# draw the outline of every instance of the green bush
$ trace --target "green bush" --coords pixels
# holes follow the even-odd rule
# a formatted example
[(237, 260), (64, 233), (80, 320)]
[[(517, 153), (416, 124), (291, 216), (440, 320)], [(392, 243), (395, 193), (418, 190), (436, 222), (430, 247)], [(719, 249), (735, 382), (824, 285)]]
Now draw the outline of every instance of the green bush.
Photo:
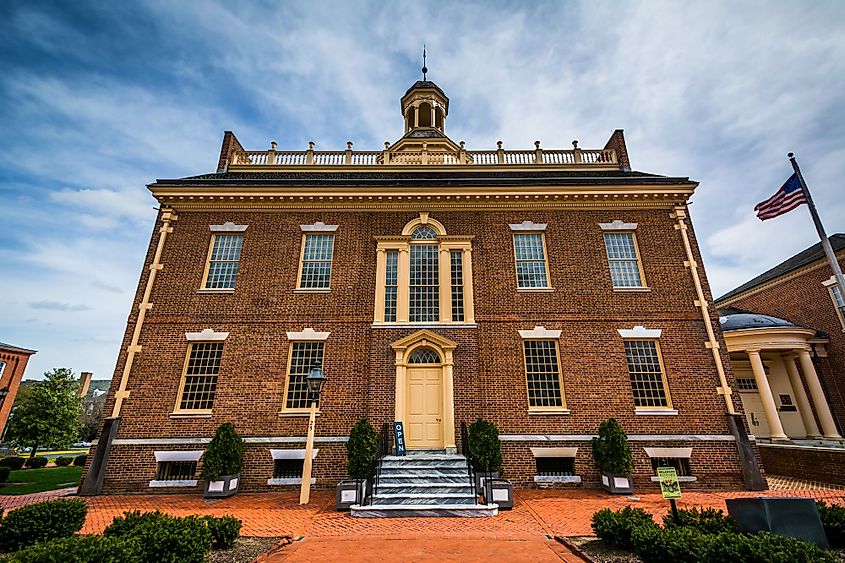
[(142, 563), (136, 541), (127, 541), (123, 539), (98, 536), (76, 535), (66, 538), (60, 538), (36, 544), (14, 554), (4, 560), (13, 563), (88, 563), (92, 562), (103, 563)]
[(693, 508), (691, 509), (678, 509), (678, 522), (676, 523), (671, 511), (663, 519), (663, 526), (668, 529), (676, 527), (688, 527), (693, 528), (704, 534), (718, 534), (724, 532), (733, 532), (737, 530), (734, 521), (726, 515), (720, 510), (708, 508), (704, 509)]
[(85, 464), (87, 459), (87, 454), (81, 454), (77, 456), (76, 456), (73, 461), (73, 465), (79, 467), (84, 467)]
[(829, 552), (813, 544), (793, 538), (772, 534), (765, 531), (751, 535), (732, 533), (724, 533), (705, 537), (702, 561), (709, 563), (836, 563), (837, 559)]
[(832, 504), (828, 505), (823, 501), (818, 501), (817, 506), (824, 530), (831, 548), (845, 548), (845, 506)]
[(224, 423), (218, 427), (203, 457), (203, 463), (201, 475), (202, 479), (213, 481), (218, 479), (222, 476), (239, 474), (243, 464), (243, 456), (244, 442), (235, 429), (234, 425), (230, 423)]
[(356, 422), (351, 431), (347, 445), (348, 475), (354, 479), (370, 479), (374, 474), (373, 459), (378, 448), (378, 436), (370, 422), (365, 418)]
[(73, 461), (73, 457), (61, 456), (56, 458), (55, 459), (54, 461), (56, 466), (63, 467), (70, 466)]
[(16, 456), (8, 456), (0, 459), (0, 466), (10, 467), (13, 470), (19, 470), (23, 468), (26, 459)]
[(46, 466), (49, 460), (45, 457), (41, 456), (37, 456), (35, 457), (27, 459), (24, 465), (28, 468), (42, 468)]
[(704, 536), (694, 528), (686, 527), (680, 527), (664, 530), (657, 526), (643, 525), (633, 529), (631, 537), (634, 551), (644, 563), (705, 563), (704, 554), (710, 537)]
[(474, 470), (480, 472), (496, 472), (500, 470), (502, 463), (502, 456), (498, 428), (494, 423), (482, 419), (478, 419), (469, 426), (468, 437), (468, 443)]
[(10, 475), (11, 471), (11, 468), (7, 466), (0, 466), (0, 483), (5, 483), (8, 479)]
[(600, 472), (606, 475), (630, 475), (633, 469), (633, 464), (626, 433), (615, 419), (611, 418), (600, 424), (597, 438), (592, 438), (592, 451), (596, 465)]
[(16, 550), (32, 544), (57, 538), (63, 538), (71, 536), (83, 526), (87, 512), (87, 506), (84, 501), (77, 499), (59, 499), (32, 504), (12, 511), (4, 518), (0, 527), (0, 547), (7, 550)]
[(609, 509), (603, 509), (593, 514), (592, 519), (592, 528), (594, 532), (603, 542), (612, 547), (629, 550), (634, 547), (632, 536), (635, 530), (645, 527), (660, 529), (654, 521), (651, 514), (641, 509), (628, 506), (618, 511), (613, 511)]
[(229, 516), (219, 517), (205, 516), (201, 518), (205, 523), (211, 533), (213, 549), (229, 549), (234, 546), (239, 536), (242, 523), (239, 519)]
[(158, 511), (146, 513), (135, 511), (125, 513), (123, 517), (116, 517), (111, 525), (104, 530), (104, 536), (136, 540), (140, 553), (140, 562), (145, 563), (202, 563), (212, 546), (212, 534), (206, 522), (195, 516), (181, 517), (174, 517)]

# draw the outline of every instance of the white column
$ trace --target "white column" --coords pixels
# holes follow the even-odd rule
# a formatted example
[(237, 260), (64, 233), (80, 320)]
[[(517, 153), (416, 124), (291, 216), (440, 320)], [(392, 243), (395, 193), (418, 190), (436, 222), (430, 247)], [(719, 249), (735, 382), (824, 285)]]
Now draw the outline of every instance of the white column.
[(784, 432), (764, 367), (761, 359), (759, 350), (747, 350), (751, 363), (752, 369), (769, 426), (771, 440), (786, 440), (788, 439)]
[(473, 282), (472, 259), (472, 252), (470, 248), (465, 248), (463, 252), (462, 268), (463, 272), (464, 302), (464, 319), (466, 323), (474, 323), (474, 295)]
[(406, 368), (404, 364), (404, 351), (397, 351), (395, 364), (396, 372), (395, 395), (395, 416), (393, 420), (405, 422), (406, 382), (405, 372)]
[(374, 317), (374, 322), (378, 323), (384, 321), (386, 270), (386, 249), (382, 248), (377, 248), (377, 255), (376, 284), (375, 296)]
[(796, 356), (792, 354), (787, 354), (782, 356), (789, 379), (804, 425), (806, 429), (808, 438), (822, 438), (813, 414), (811, 406), (795, 363)]
[(444, 436), (444, 447), (456, 451), (455, 434), (454, 392), (453, 375), (453, 362), (451, 350), (445, 350), (444, 381), (444, 422), (443, 426)]
[(825, 396), (808, 350), (798, 350), (799, 360), (807, 382), (808, 387), (820, 421), (824, 438), (839, 440), (843, 438), (838, 432), (827, 401)]

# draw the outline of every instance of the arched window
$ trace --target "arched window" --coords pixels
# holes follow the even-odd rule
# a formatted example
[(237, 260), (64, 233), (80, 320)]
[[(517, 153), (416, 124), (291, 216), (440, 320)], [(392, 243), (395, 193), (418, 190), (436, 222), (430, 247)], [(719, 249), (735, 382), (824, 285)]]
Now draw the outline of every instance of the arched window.
[(432, 107), (429, 103), (425, 102), (419, 105), (418, 112), (419, 112), (418, 123), (419, 127), (432, 127)]
[(408, 360), (408, 364), (437, 364), (441, 363), (440, 357), (436, 351), (427, 347), (420, 347), (413, 351)]
[(412, 239), (417, 240), (434, 240), (437, 236), (437, 232), (430, 226), (425, 225), (417, 228), (413, 231), (412, 235)]

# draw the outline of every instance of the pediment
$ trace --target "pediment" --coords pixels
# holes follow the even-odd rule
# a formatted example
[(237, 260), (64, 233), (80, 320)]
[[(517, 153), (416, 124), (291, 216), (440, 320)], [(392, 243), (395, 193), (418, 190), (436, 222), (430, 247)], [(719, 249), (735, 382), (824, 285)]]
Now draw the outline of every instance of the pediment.
[(428, 152), (447, 152), (456, 154), (462, 148), (450, 139), (435, 129), (414, 129), (390, 146), (390, 151), (392, 155), (397, 153), (406, 152), (418, 152), (422, 150), (423, 143), (425, 143)]
[(459, 345), (451, 340), (426, 329), (422, 329), (391, 344), (392, 350), (405, 350), (423, 341), (431, 344), (444, 350), (453, 350)]

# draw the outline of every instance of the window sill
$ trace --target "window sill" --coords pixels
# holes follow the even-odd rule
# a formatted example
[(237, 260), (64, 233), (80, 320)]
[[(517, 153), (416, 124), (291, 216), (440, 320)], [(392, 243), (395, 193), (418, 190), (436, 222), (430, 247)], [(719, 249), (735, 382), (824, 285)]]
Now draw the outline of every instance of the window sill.
[[(696, 482), (698, 477), (691, 476), (678, 476), (678, 481), (682, 483), (687, 482), (685, 483)], [(653, 482), (660, 482), (660, 478), (657, 476), (651, 476), (650, 480)]]
[[(299, 478), (271, 478), (267, 480), (267, 485), (273, 485), (277, 486), (286, 485), (301, 485), (303, 479)], [(316, 485), (316, 478), (311, 477), (310, 481), (311, 485)]]
[(232, 294), (235, 292), (235, 288), (204, 288), (196, 290), (196, 294)]
[(149, 488), (181, 487), (193, 487), (197, 486), (198, 482), (197, 480), (154, 480), (149, 482)]
[(533, 410), (529, 409), (526, 413), (530, 416), (539, 415), (570, 415), (570, 409), (546, 410)]
[(535, 288), (527, 287), (525, 288), (517, 287), (516, 290), (519, 293), (529, 293), (533, 292), (542, 293), (548, 293), (555, 292), (555, 288), (551, 287), (539, 287)]
[(189, 418), (212, 418), (212, 411), (183, 412), (174, 411), (168, 415), (170, 419)]
[(331, 288), (295, 288), (293, 291), (294, 294), (327, 294), (331, 293)]
[(636, 409), (635, 412), (636, 415), (651, 416), (678, 416), (678, 410), (674, 409)]
[(552, 476), (538, 475), (534, 477), (534, 482), (540, 484), (579, 484), (583, 481), (580, 476)]
[[(294, 418), (301, 417), (308, 418), (310, 415), (310, 411), (282, 411), (277, 413), (278, 418)], [(319, 408), (315, 413), (318, 418), (321, 414)]]
[(369, 326), (372, 328), (451, 328), (462, 329), (466, 328), (470, 329), (474, 329), (479, 326), (475, 323), (418, 323), (403, 322), (399, 323), (373, 323)]
[(650, 292), (653, 290), (649, 287), (614, 287), (613, 290), (614, 292), (625, 293), (643, 293)]

